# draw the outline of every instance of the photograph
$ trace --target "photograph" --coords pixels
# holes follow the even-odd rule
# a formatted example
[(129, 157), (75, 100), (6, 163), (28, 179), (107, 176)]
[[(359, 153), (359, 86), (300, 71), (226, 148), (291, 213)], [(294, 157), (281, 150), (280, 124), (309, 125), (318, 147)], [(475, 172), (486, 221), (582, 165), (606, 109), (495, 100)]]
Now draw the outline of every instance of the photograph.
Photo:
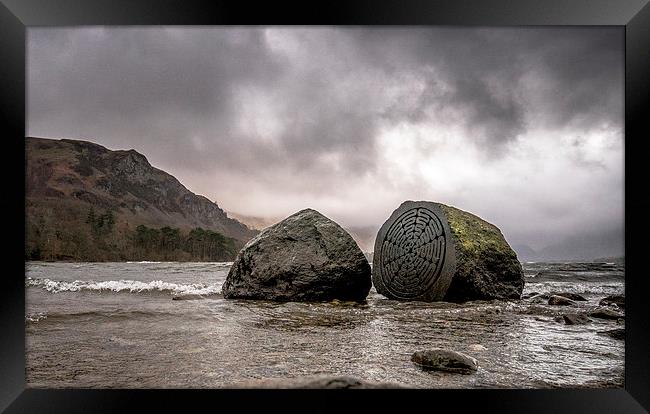
[(624, 389), (626, 382), (625, 273), (625, 80), (626, 32), (624, 26), (182, 26), (86, 26), (26, 27), (25, 58), (25, 387), (39, 389), (237, 388)]

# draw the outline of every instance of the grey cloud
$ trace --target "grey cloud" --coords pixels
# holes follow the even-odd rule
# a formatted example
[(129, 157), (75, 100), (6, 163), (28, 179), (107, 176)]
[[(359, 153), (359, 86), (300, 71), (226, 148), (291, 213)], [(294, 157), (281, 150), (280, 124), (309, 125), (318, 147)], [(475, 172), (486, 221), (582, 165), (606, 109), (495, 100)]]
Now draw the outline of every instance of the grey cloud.
[[(146, 155), (154, 165), (176, 174), (190, 189), (208, 189), (222, 203), (241, 206), (225, 189), (248, 188), (252, 183), (280, 198), (290, 195), (336, 200), (331, 204), (343, 205), (347, 202), (343, 190), (369, 182), (385, 192), (404, 189), (404, 197), (413, 197), (431, 190), (422, 182), (405, 187), (400, 177), (386, 173), (378, 137), (388, 129), (403, 124), (436, 128), (452, 125), (464, 131), (463, 145), (471, 146), (486, 156), (485, 165), (467, 166), (478, 170), (508, 159), (512, 147), (530, 131), (542, 128), (554, 136), (569, 134), (575, 138), (562, 153), (570, 153), (576, 169), (610, 169), (599, 157), (588, 157), (589, 143), (584, 138), (604, 127), (622, 130), (623, 32), (620, 28), (487, 28), (458, 27), (338, 28), (287, 28), (284, 38), (270, 39), (265, 28), (221, 28), (185, 27), (165, 28), (30, 28), (28, 34), (28, 131), (30, 135), (87, 139), (114, 148), (134, 148)], [(522, 211), (538, 204), (529, 216), (549, 218), (541, 191), (521, 189), (528, 202), (497, 216), (516, 233), (518, 226), (507, 222), (507, 216), (523, 217)], [(421, 148), (423, 158), (441, 149), (431, 144)], [(537, 237), (532, 227), (517, 238)], [(570, 228), (579, 228), (582, 219), (577, 217)], [(184, 182), (183, 173), (195, 181)], [(227, 175), (229, 183), (218, 181)]]

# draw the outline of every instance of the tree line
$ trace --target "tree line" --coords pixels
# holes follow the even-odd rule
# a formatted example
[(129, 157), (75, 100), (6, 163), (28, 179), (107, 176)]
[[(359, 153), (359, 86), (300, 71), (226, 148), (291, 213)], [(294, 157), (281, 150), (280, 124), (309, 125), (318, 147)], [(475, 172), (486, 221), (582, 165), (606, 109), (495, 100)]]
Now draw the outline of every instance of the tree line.
[(25, 260), (115, 261), (145, 260), (180, 261), (233, 261), (242, 243), (218, 232), (198, 227), (188, 231), (167, 226), (157, 228), (140, 225), (134, 228), (125, 222), (118, 224), (113, 209), (100, 212), (90, 207), (83, 218), (75, 220), (57, 220), (57, 212), (50, 209), (39, 210), (27, 217)]

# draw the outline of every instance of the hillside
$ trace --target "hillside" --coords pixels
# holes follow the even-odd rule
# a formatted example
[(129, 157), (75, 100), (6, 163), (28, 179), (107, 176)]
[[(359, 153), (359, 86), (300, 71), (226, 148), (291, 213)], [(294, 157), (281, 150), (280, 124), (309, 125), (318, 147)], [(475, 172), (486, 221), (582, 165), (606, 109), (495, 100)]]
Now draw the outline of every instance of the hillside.
[[(206, 259), (231, 259), (237, 249), (258, 232), (231, 218), (215, 203), (202, 196), (192, 193), (173, 176), (150, 165), (145, 156), (133, 150), (113, 151), (95, 143), (67, 139), (57, 140), (30, 137), (26, 139), (26, 258), (52, 260), (157, 260), (162, 255), (171, 260), (197, 260), (197, 254), (187, 245), (197, 246), (197, 240), (201, 239), (205, 245), (200, 256)], [(157, 249), (157, 244), (164, 244), (168, 249)], [(178, 247), (176, 251), (168, 246), (169, 242)], [(194, 228), (202, 231), (190, 234)]]

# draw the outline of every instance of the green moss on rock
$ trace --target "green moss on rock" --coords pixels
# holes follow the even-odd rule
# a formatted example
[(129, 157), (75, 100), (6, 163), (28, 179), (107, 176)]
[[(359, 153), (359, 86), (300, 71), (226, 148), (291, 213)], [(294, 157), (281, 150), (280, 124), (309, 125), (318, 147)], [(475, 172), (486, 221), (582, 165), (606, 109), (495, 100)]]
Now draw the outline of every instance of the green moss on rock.
[(511, 248), (498, 228), (475, 215), (453, 207), (437, 203), (446, 215), (451, 230), (454, 243), (456, 258), (456, 270), (444, 300), (449, 301), (485, 300), (496, 299), (520, 298), (524, 285), (523, 270), (515, 252)]

